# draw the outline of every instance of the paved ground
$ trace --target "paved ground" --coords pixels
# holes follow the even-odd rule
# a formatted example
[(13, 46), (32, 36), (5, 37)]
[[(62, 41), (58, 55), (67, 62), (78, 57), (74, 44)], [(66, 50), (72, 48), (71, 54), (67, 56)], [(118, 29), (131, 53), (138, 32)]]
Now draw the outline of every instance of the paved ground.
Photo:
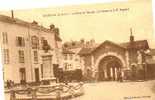
[[(116, 82), (106, 82), (92, 83), (88, 83), (84, 85), (84, 89), (85, 93), (83, 96), (72, 99), (73, 100), (155, 100), (155, 81), (147, 81), (145, 82), (122, 82), (124, 83)], [(4, 99), (7, 100), (9, 100), (9, 98)]]
[(107, 82), (93, 83), (89, 83), (84, 85), (85, 93), (86, 94), (82, 96), (77, 98), (71, 99), (74, 100), (155, 100), (155, 81), (148, 81), (144, 82), (125, 82), (121, 83), (117, 82)]

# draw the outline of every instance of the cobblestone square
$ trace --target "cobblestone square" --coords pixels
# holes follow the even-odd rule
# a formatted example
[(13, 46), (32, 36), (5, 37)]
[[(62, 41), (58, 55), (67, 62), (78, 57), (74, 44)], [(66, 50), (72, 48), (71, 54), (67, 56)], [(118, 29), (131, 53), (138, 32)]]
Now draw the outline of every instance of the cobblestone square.
[(123, 83), (115, 82), (108, 82), (92, 83), (88, 83), (84, 85), (85, 93), (83, 96), (77, 98), (71, 99), (74, 100), (155, 100), (155, 81), (147, 81), (145, 82), (121, 82)]

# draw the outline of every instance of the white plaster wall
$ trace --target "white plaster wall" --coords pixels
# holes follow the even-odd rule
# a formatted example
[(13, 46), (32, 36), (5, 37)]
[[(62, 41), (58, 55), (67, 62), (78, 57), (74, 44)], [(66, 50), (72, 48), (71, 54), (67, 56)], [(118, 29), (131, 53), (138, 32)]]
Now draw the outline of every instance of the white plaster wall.
[[(4, 22), (0, 22), (0, 32), (2, 36), (2, 32), (7, 32), (8, 38), (8, 44), (6, 45), (2, 45), (2, 48), (8, 48), (9, 50), (10, 61), (9, 64), (5, 65), (4, 64), (5, 76), (5, 82), (8, 79), (14, 80), (15, 82), (19, 82), (19, 68), (24, 67), (29, 70), (29, 55), (28, 57), (29, 53), (28, 50), (29, 48), (28, 41), (25, 41), (25, 47), (17, 47), (16, 42), (16, 37), (19, 36), (24, 37), (25, 40), (27, 40), (28, 30), (29, 29), (15, 24), (5, 23)], [(24, 64), (20, 64), (19, 61), (18, 56), (19, 58), (18, 54), (18, 50), (24, 50), (25, 59), (25, 63)], [(28, 81), (30, 77), (30, 75), (29, 77), (30, 73), (30, 71), (26, 71), (27, 79)]]
[[(26, 68), (26, 79), (28, 82), (33, 81), (35, 80), (34, 71), (35, 68), (39, 68), (40, 71), (41, 57), (41, 56), (38, 51), (39, 56), (38, 54), (39, 61), (38, 64), (34, 64), (33, 57), (34, 59), (33, 49), (31, 49), (31, 41), (30, 37), (34, 35), (38, 36), (38, 37), (42, 36), (46, 38), (44, 39), (47, 39), (49, 44), (53, 49), (55, 48), (55, 44), (54, 33), (48, 33), (43, 31), (30, 28), (21, 26), (22, 25), (12, 24), (8, 23), (0, 22), (0, 41), (2, 44), (2, 32), (7, 32), (8, 36), (8, 45), (5, 45), (1, 44), (1, 47), (2, 49), (7, 48), (9, 49), (10, 63), (6, 65), (6, 64), (2, 67), (4, 67), (4, 80), (6, 81), (8, 79), (14, 80), (14, 82), (19, 83), (20, 81), (19, 72), (19, 68)], [(24, 37), (25, 43), (25, 47), (17, 47), (16, 44), (16, 37), (19, 36)], [(25, 63), (22, 63), (24, 64), (19, 63), (19, 58), (18, 50), (24, 50), (24, 53)], [(53, 64), (55, 61), (55, 55), (53, 52)]]

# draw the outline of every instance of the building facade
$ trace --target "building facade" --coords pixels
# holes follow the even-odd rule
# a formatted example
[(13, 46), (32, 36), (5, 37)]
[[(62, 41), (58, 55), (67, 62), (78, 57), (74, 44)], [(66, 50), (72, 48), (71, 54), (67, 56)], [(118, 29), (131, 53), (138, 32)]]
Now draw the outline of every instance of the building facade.
[(83, 60), (81, 60), (81, 58), (79, 54), (79, 52), (80, 52), (82, 48), (94, 47), (96, 45), (95, 40), (86, 41), (83, 39), (79, 40), (81, 41), (75, 41), (65, 42), (63, 45), (63, 53), (62, 51), (63, 55), (63, 61), (62, 59), (63, 65), (63, 69), (66, 70), (74, 70), (79, 69), (84, 70)]
[(150, 50), (147, 55), (146, 61), (147, 65), (147, 73), (150, 73), (148, 74), (147, 74), (147, 78), (150, 79), (155, 79), (155, 72), (154, 74), (155, 68), (155, 49), (150, 49)]
[(63, 61), (62, 59), (63, 65), (63, 70), (67, 71), (72, 70), (81, 69), (81, 60), (79, 55), (78, 54), (81, 49), (82, 48), (77, 48), (73, 49), (63, 49)]
[(143, 79), (146, 77), (147, 65), (146, 58), (147, 60), (147, 53), (150, 49), (147, 40), (140, 40), (136, 41), (134, 40), (134, 36), (131, 34), (129, 42), (123, 43), (115, 43), (110, 41), (106, 41), (94, 48), (82, 48), (79, 54), (84, 63), (84, 70), (83, 70), (85, 78), (86, 77), (91, 77), (91, 78), (99, 81), (110, 80), (117, 80), (121, 78), (126, 79)]
[(59, 36), (59, 32), (58, 28), (55, 28), (52, 24), (49, 29), (46, 28), (40, 25), (35, 21), (31, 23), (12, 17), (4, 16), (5, 15), (0, 15), (0, 40), (1, 46), (3, 67), (4, 77), (4, 81), (11, 80), (15, 82), (15, 83), (26, 82), (35, 82), (40, 81), (46, 79), (50, 79), (54, 78), (53, 71), (53, 67), (59, 65), (59, 56), (61, 56), (61, 40)]

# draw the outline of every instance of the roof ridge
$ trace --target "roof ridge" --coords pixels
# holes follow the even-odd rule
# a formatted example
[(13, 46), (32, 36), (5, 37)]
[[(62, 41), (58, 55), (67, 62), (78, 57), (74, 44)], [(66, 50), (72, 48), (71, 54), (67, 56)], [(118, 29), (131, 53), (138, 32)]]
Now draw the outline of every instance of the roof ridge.
[(10, 22), (11, 23), (23, 25), (26, 27), (30, 27), (31, 25), (31, 28), (39, 29), (43, 29), (42, 30), (47, 32), (51, 32), (54, 30), (49, 30), (51, 29), (47, 28), (44, 26), (37, 24), (32, 24), (32, 22), (27, 21), (17, 18), (12, 18), (9, 16), (4, 15), (0, 14), (0, 20), (8, 23)]

